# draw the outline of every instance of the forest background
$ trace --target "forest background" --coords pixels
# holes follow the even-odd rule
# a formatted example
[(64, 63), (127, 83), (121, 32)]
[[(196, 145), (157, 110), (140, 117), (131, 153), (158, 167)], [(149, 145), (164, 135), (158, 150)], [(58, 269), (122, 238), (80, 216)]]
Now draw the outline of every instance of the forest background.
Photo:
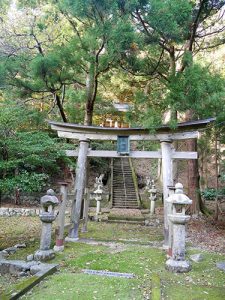
[[(214, 158), (215, 162), (216, 190), (223, 185), (225, 175), (222, 152), (217, 149), (224, 144), (225, 97), (224, 70), (225, 52), (225, 1), (211, 0), (168, 0), (164, 1), (150, 0), (86, 0), (10, 1), (0, 0), (0, 138), (0, 193), (14, 193), (19, 190), (30, 192), (40, 191), (54, 175), (73, 165), (62, 150), (75, 147), (65, 142), (63, 143), (49, 130), (46, 119), (89, 125), (98, 125), (105, 122), (106, 118), (117, 116), (118, 121), (129, 122), (131, 126), (143, 126), (153, 131), (165, 121), (169, 122), (171, 128), (176, 128), (176, 122), (216, 117), (216, 123), (209, 128), (199, 141), (193, 140), (186, 142), (187, 150), (194, 151), (198, 148), (200, 154), (202, 167), (207, 174), (207, 161)], [(194, 200), (192, 212), (198, 212), (203, 207), (199, 191), (202, 186), (209, 195), (215, 196), (215, 190), (208, 190), (197, 161), (188, 161), (188, 196)], [(130, 107), (128, 113), (119, 115), (114, 106), (115, 103), (127, 103)], [(222, 187), (217, 193), (225, 193)]]

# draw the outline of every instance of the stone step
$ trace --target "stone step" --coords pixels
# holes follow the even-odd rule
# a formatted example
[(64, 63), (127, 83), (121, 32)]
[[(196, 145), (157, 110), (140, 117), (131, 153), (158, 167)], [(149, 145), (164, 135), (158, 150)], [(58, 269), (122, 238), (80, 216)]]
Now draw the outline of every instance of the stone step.
[[(124, 187), (120, 186), (122, 187), (117, 187), (116, 186), (115, 191), (120, 192), (124, 191)], [(127, 190), (125, 191), (130, 192), (135, 192), (135, 189), (133, 187), (129, 187), (125, 189)]]
[(137, 206), (132, 206), (121, 204), (123, 205), (115, 205), (114, 208), (122, 209), (126, 208), (127, 209), (139, 209), (139, 207)]
[[(114, 194), (113, 193), (114, 199), (119, 198), (125, 198), (126, 196), (125, 194)], [(136, 200), (136, 194), (129, 194), (131, 195), (127, 195), (127, 198), (128, 200), (132, 199), (130, 200)]]
[(137, 203), (135, 186), (134, 186), (131, 168), (130, 169), (130, 164), (128, 158), (125, 158), (121, 159), (114, 159), (113, 162), (113, 199), (112, 204), (113, 202), (113, 207), (121, 208), (125, 208), (129, 207), (134, 208), (138, 208), (138, 203)]
[(136, 201), (125, 201), (121, 199), (116, 199), (118, 200), (113, 201), (113, 203), (118, 204), (126, 204), (129, 205), (127, 204), (134, 205), (138, 206)]
[[(116, 190), (124, 190), (124, 185), (117, 185), (113, 188)], [(131, 190), (135, 191), (135, 189), (133, 185), (132, 185), (127, 186), (126, 184), (126, 190)]]
[(116, 200), (123, 201), (129, 201), (133, 202), (136, 201), (136, 198), (132, 197), (128, 198), (117, 196), (115, 197), (114, 198), (115, 202)]
[(137, 201), (137, 200), (133, 198), (134, 199), (129, 199), (129, 200), (125, 198), (121, 198), (117, 197), (119, 198), (115, 198), (114, 197), (113, 202), (122, 202), (126, 203), (124, 202), (128, 203), (128, 202), (132, 203), (136, 203), (138, 206)]
[(120, 203), (118, 202), (123, 203), (130, 203), (138, 205), (136, 199), (127, 200), (123, 198), (117, 198), (113, 200), (113, 204), (115, 202), (116, 203)]
[(119, 196), (121, 195), (114, 195), (113, 199), (117, 200), (120, 199), (124, 201), (137, 201), (135, 195), (132, 195), (128, 197), (125, 197), (125, 195)]
[(136, 198), (136, 194), (135, 191), (126, 191), (126, 194), (125, 191), (117, 190), (119, 191), (115, 191), (114, 190), (113, 195), (130, 195), (128, 196), (134, 195)]
[(126, 206), (133, 207), (137, 207), (137, 203), (133, 203), (119, 202), (114, 202), (113, 204), (116, 206)]
[(129, 194), (129, 193), (137, 195), (136, 194), (135, 189), (130, 189), (128, 190), (127, 188), (125, 192), (124, 188), (117, 188), (119, 189), (115, 189), (113, 192), (113, 194), (122, 194), (120, 193), (125, 194)]
[(119, 182), (115, 183), (113, 181), (114, 185), (119, 186), (124, 186), (125, 183), (125, 185), (134, 186), (134, 184), (130, 183), (128, 183), (124, 182), (120, 183)]
[[(143, 221), (136, 221), (122, 220), (108, 220), (108, 223), (124, 223), (135, 224), (139, 224), (143, 225), (146, 223)], [(129, 209), (129, 208), (130, 207), (126, 208)]]
[(131, 194), (117, 193), (116, 195), (115, 193), (112, 195), (116, 197), (114, 198), (118, 197), (116, 198), (120, 197), (124, 197), (127, 196), (127, 198), (131, 198), (136, 199), (136, 194), (135, 193)]

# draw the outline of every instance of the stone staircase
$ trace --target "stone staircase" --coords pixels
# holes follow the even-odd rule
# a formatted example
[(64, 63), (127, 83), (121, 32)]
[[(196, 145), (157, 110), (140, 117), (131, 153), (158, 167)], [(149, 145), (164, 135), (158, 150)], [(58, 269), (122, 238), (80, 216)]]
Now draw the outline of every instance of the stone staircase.
[(129, 208), (133, 209), (138, 208), (138, 201), (134, 183), (132, 175), (132, 172), (128, 158), (115, 158), (113, 159), (112, 178), (112, 206), (115, 208)]

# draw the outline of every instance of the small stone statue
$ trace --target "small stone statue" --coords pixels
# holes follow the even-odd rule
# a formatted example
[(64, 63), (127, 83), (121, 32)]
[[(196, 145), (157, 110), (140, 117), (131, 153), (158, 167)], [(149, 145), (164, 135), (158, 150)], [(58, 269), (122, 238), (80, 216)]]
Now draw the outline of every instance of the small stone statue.
[(54, 209), (59, 203), (59, 201), (54, 192), (52, 189), (48, 189), (46, 196), (41, 197), (41, 201), (42, 209), (40, 215), (39, 215), (42, 222), (42, 230), (40, 244), (40, 248), (34, 255), (34, 259), (43, 261), (48, 260), (54, 258), (54, 252), (51, 248), (50, 250), (51, 240), (52, 222), (55, 220), (56, 216)]
[(146, 186), (145, 188), (148, 192), (151, 187), (151, 181), (150, 177), (146, 177)]
[(102, 180), (104, 176), (104, 174), (102, 174), (98, 177), (96, 177), (95, 181), (94, 188), (98, 188), (99, 184), (102, 188), (103, 187), (103, 183)]

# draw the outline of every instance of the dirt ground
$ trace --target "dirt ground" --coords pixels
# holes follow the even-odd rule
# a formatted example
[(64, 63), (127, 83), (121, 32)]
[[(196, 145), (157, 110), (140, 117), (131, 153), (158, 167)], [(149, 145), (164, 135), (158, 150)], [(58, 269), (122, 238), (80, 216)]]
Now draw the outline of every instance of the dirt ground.
[(208, 217), (200, 216), (202, 217), (192, 218), (188, 224), (187, 241), (191, 242), (193, 246), (210, 251), (216, 252), (225, 253), (225, 221), (214, 221), (212, 217)]

